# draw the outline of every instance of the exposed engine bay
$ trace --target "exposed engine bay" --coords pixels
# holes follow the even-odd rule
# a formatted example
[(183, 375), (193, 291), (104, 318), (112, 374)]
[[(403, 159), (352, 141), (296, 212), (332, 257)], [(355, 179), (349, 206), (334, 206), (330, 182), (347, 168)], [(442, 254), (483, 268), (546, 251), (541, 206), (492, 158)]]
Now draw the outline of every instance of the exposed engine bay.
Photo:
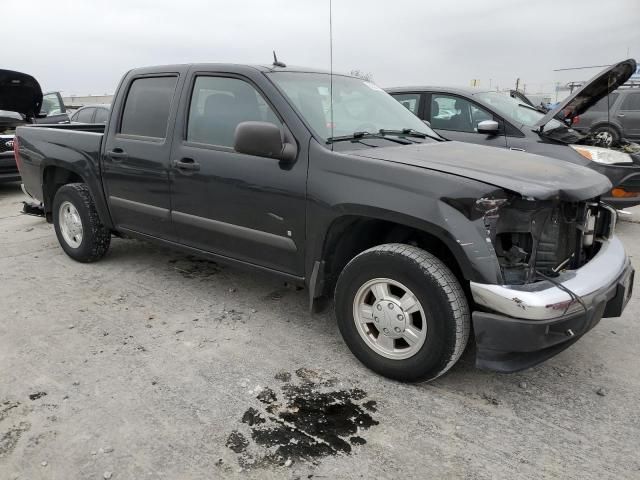
[(614, 209), (596, 200), (583, 202), (570, 202), (553, 200), (539, 201), (513, 197), (496, 199), (481, 198), (475, 203), (479, 209), (486, 212), (484, 218), (488, 238), (494, 247), (505, 284), (514, 285), (531, 283), (546, 278), (557, 276), (561, 271), (577, 269), (589, 261), (598, 251), (601, 239), (607, 239), (614, 233), (616, 213)]

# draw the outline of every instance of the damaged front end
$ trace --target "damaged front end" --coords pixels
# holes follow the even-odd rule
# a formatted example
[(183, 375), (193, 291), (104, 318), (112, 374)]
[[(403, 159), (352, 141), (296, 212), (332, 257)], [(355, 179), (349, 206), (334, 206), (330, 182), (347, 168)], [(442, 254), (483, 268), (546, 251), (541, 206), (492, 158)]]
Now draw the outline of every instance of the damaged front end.
[(495, 252), (502, 278), (501, 284), (469, 283), (476, 308), (472, 315), (477, 347), (477, 367), (506, 372), (517, 371), (539, 363), (563, 350), (592, 328), (604, 317), (620, 316), (631, 296), (634, 273), (621, 242), (615, 237), (616, 210), (596, 199), (583, 201), (539, 200), (506, 194), (501, 196), (482, 198), (476, 201), (476, 207), (481, 213), (487, 242)]
[(589, 261), (598, 251), (602, 241), (608, 240), (613, 234), (616, 217), (614, 209), (596, 200), (592, 201), (572, 202), (553, 200), (540, 201), (532, 199), (526, 199), (514, 195), (501, 198), (483, 198), (476, 201), (476, 208), (484, 214), (484, 225), (486, 229), (487, 240), (494, 248), (500, 267), (504, 283), (510, 285), (521, 285), (531, 283), (542, 278), (557, 276), (561, 271), (579, 268)]

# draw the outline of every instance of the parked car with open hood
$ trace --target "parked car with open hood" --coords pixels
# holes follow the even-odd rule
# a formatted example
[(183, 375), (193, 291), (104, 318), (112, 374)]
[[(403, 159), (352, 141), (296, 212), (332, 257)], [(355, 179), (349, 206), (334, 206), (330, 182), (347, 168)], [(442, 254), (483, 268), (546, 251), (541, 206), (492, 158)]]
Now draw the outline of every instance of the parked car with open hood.
[(67, 124), (69, 121), (60, 92), (51, 92), (43, 95), (39, 84), (35, 78), (27, 74), (8, 70), (0, 70), (0, 182), (18, 181), (20, 177), (13, 154), (15, 128), (20, 125), (35, 123), (46, 123)]
[(570, 126), (572, 121), (629, 79), (636, 69), (636, 63), (632, 58), (616, 64), (604, 70), (547, 113), (542, 112), (521, 100), (498, 92), (474, 89), (439, 87), (406, 87), (387, 89), (390, 94), (422, 119), (428, 121), (438, 133), (449, 139), (540, 154), (591, 168), (607, 176), (615, 187), (603, 198), (609, 203), (619, 208), (640, 204), (640, 146), (626, 141), (618, 145), (608, 146), (598, 136), (581, 134)]
[(532, 366), (568, 347), (605, 317), (620, 316), (631, 294), (634, 271), (615, 232), (616, 211), (599, 201), (612, 188), (608, 178), (590, 169), (536, 155), (444, 140), (376, 85), (357, 78), (297, 68), (210, 64), (149, 67), (128, 71), (118, 87), (107, 124), (18, 127), (16, 154), (26, 191), (44, 204), (45, 218), (53, 224), (62, 249), (75, 261), (94, 262), (106, 254), (112, 235), (141, 238), (215, 260), (258, 269), (308, 288), (310, 304), (334, 296), (339, 330), (350, 349), (366, 366), (383, 375), (405, 381), (432, 380), (447, 371), (460, 357), (474, 328), (477, 366), (508, 372)]

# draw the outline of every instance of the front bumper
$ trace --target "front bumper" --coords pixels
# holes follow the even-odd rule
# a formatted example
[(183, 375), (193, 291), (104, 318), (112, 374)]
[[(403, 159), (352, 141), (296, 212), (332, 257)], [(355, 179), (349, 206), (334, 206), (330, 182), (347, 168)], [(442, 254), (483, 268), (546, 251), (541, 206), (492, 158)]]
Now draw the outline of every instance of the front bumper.
[[(478, 367), (504, 372), (511, 372), (525, 369), (543, 361), (565, 349), (593, 327), (604, 317), (615, 317), (621, 315), (632, 293), (634, 271), (619, 239), (614, 235), (610, 240), (602, 242), (600, 250), (588, 263), (579, 269), (562, 273), (555, 279), (564, 289), (547, 280), (530, 284), (509, 286), (471, 283), (471, 293), (476, 304), (488, 311), (474, 311), (472, 315), (477, 348), (476, 363)], [(571, 297), (565, 289), (572, 291), (581, 300), (582, 304)]]

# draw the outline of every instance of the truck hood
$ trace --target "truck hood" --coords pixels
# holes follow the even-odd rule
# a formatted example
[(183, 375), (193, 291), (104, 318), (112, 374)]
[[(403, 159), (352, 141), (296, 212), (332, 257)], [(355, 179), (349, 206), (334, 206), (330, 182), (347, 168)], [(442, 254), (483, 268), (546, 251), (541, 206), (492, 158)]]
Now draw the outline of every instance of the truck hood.
[(351, 155), (405, 164), (455, 175), (479, 181), (515, 192), (523, 196), (543, 200), (556, 198), (568, 201), (581, 201), (599, 196), (610, 190), (612, 186), (608, 178), (588, 168), (563, 161), (532, 154), (453, 141), (429, 143), (392, 147), (382, 147), (353, 151)]
[(533, 129), (542, 132), (549, 121), (554, 118), (570, 126), (573, 119), (577, 116), (582, 114), (601, 99), (605, 97), (627, 81), (636, 72), (636, 61), (633, 59), (627, 59), (611, 66), (605, 69), (596, 75), (572, 94), (562, 101), (553, 109), (537, 122)]
[[(34, 77), (23, 73), (7, 70), (0, 70), (0, 110), (19, 113), (24, 116), (27, 120), (35, 118), (41, 107), (42, 103), (42, 91), (40, 85)], [(5, 116), (6, 120), (10, 117)]]

